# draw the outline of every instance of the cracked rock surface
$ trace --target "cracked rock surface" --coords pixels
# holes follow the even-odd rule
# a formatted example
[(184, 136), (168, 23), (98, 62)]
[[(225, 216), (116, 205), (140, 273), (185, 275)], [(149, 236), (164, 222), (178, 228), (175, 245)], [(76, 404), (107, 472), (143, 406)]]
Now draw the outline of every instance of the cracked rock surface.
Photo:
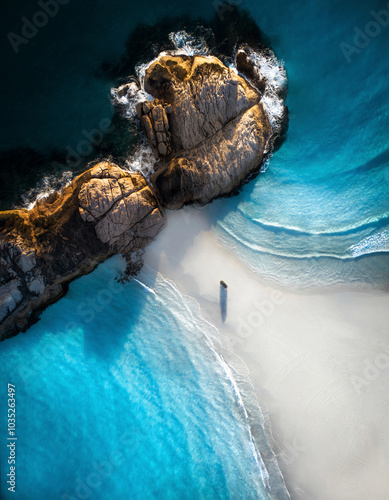
[(171, 135), (169, 129), (168, 115), (171, 111), (171, 106), (157, 99), (151, 102), (147, 101), (140, 103), (136, 106), (137, 112), (143, 131), (156, 159), (169, 155), (171, 152)]
[[(155, 99), (139, 103), (136, 108), (144, 132), (157, 160), (149, 182), (139, 173), (126, 171), (107, 161), (101, 162), (77, 177), (59, 193), (54, 192), (36, 202), (33, 208), (0, 212), (0, 339), (28, 328), (43, 307), (60, 297), (73, 279), (90, 272), (101, 262), (117, 253), (124, 254), (133, 273), (141, 266), (139, 254), (146, 245), (155, 238), (165, 224), (166, 218), (163, 207), (177, 209), (188, 203), (205, 204), (239, 186), (252, 171), (259, 168), (272, 139), (272, 130), (261, 102), (261, 93), (235, 71), (212, 56), (180, 56), (163, 53), (147, 68), (144, 80), (145, 91)], [(249, 63), (241, 57), (240, 64), (246, 68)]]
[(97, 238), (103, 243), (107, 243), (118, 253), (127, 253), (139, 238), (148, 239), (153, 239), (164, 225), (164, 214), (159, 206), (151, 189), (143, 175), (139, 173), (127, 173), (115, 166), (105, 163), (101, 163), (90, 170), (91, 179), (82, 185), (78, 197), (80, 206), (79, 210), (82, 220), (94, 223)]
[(68, 283), (77, 277), (90, 272), (100, 263), (112, 255), (122, 253), (133, 265), (145, 245), (152, 241), (165, 224), (165, 214), (148, 183), (141, 174), (128, 172), (109, 162), (102, 162), (77, 177), (59, 193), (52, 193), (46, 198), (39, 200), (31, 210), (26, 209), (0, 212), (0, 339), (27, 328), (36, 318), (37, 311), (63, 294)]
[(232, 68), (227, 68), (218, 58), (209, 56), (181, 56), (164, 54), (158, 57), (147, 69), (144, 82), (145, 91), (170, 108), (167, 117), (169, 124), (171, 153), (163, 157), (164, 165), (157, 171), (153, 180), (166, 206), (172, 209), (181, 208), (184, 204), (195, 202), (204, 204), (221, 195), (227, 194), (240, 185), (249, 174), (260, 166), (272, 135), (272, 130), (261, 102), (261, 93)]

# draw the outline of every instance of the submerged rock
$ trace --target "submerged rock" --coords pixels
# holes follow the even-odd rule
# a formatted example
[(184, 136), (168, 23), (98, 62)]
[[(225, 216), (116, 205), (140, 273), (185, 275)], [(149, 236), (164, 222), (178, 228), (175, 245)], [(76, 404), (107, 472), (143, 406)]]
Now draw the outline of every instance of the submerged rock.
[(34, 320), (36, 311), (60, 297), (70, 281), (93, 270), (98, 264), (114, 254), (121, 253), (134, 265), (133, 258), (143, 247), (153, 240), (165, 224), (165, 214), (150, 186), (142, 174), (128, 172), (109, 162), (102, 162), (77, 177), (58, 194), (52, 194), (46, 198), (38, 201), (32, 209), (0, 212), (0, 339), (16, 331), (26, 329)]
[[(233, 69), (226, 67), (218, 58), (209, 56), (161, 55), (147, 69), (144, 82), (145, 91), (155, 97), (157, 104), (147, 103), (154, 120), (153, 130), (158, 132), (157, 124), (167, 121), (164, 131), (169, 130), (169, 142), (167, 148), (158, 149), (160, 154), (155, 157), (164, 157), (152, 179), (166, 207), (177, 210), (187, 203), (206, 204), (216, 197), (227, 194), (240, 185), (243, 181), (254, 169), (258, 169), (272, 137), (272, 129), (262, 105), (260, 92)], [(143, 115), (140, 120), (147, 139), (153, 150), (157, 141)]]

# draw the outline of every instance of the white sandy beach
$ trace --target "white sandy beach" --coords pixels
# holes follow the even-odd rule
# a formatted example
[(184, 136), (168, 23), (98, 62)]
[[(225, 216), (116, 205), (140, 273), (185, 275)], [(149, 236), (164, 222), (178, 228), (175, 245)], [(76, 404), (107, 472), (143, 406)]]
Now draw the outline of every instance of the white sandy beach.
[[(211, 232), (207, 209), (191, 209), (168, 213), (168, 226), (146, 251), (146, 263), (177, 284), (182, 292), (193, 297), (199, 302), (204, 317), (216, 326), (248, 368), (262, 409), (270, 415), (276, 453), (289, 490), (293, 498), (309, 500), (387, 500), (389, 492), (389, 428), (386, 423), (389, 407), (389, 377), (388, 294), (378, 293), (332, 291), (328, 289), (302, 294), (276, 288), (263, 281), (247, 269), (215, 239)], [(228, 285), (228, 312), (225, 324), (220, 320), (219, 282), (222, 278)]]

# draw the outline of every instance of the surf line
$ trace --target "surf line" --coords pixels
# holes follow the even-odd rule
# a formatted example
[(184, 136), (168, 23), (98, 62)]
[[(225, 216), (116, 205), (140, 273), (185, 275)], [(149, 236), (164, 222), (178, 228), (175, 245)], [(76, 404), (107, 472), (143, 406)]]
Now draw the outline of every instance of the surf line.
[(146, 285), (137, 279), (133, 277), (132, 279), (142, 286), (144, 288), (149, 292), (155, 295), (156, 297), (156, 294), (154, 290), (150, 288)]

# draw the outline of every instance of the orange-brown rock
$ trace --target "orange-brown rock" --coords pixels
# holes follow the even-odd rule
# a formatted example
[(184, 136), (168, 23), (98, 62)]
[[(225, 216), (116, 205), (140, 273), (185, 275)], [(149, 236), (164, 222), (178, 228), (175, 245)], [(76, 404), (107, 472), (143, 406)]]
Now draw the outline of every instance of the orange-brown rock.
[(151, 102), (146, 101), (137, 105), (137, 112), (143, 131), (156, 159), (157, 160), (171, 154), (171, 135), (169, 131), (169, 121), (166, 113), (171, 113), (171, 108), (157, 99)]
[(265, 151), (271, 146), (272, 130), (262, 105), (260, 92), (236, 72), (214, 57), (196, 56), (174, 56), (165, 54), (158, 57), (147, 69), (144, 81), (145, 90), (156, 99), (137, 104), (136, 110), (147, 139), (158, 162), (149, 182), (139, 173), (130, 173), (109, 162), (101, 162), (76, 178), (60, 194), (55, 192), (37, 202), (33, 208), (0, 213), (0, 339), (13, 332), (27, 328), (40, 309), (61, 295), (70, 281), (93, 270), (97, 264), (114, 254), (121, 253), (129, 259), (140, 252), (143, 247), (155, 237), (165, 224), (165, 213), (158, 200), (166, 207), (176, 209), (187, 203), (205, 204), (239, 186), (250, 173), (261, 165)]
[(165, 215), (148, 183), (141, 174), (127, 172), (108, 162), (102, 162), (77, 177), (59, 193), (53, 193), (48, 197), (38, 201), (30, 211), (26, 209), (0, 212), (0, 339), (10, 334), (27, 328), (36, 316), (37, 311), (60, 296), (70, 281), (93, 270), (98, 264), (113, 254), (121, 253), (130, 259), (152, 240), (165, 225)]
[[(165, 114), (169, 123), (169, 137), (171, 150), (166, 152), (163, 147), (164, 167), (160, 167), (152, 179), (159, 191), (167, 208), (176, 209), (187, 203), (196, 202), (200, 204), (208, 203), (218, 196), (227, 194), (240, 185), (251, 172), (260, 167), (265, 151), (270, 148), (272, 129), (262, 105), (259, 91), (232, 69), (226, 67), (217, 57), (164, 55), (159, 56), (147, 69), (144, 82), (145, 90), (159, 101), (164, 103)], [(151, 114), (161, 113), (162, 106), (156, 105)], [(148, 108), (153, 107), (153, 103), (147, 103)]]

